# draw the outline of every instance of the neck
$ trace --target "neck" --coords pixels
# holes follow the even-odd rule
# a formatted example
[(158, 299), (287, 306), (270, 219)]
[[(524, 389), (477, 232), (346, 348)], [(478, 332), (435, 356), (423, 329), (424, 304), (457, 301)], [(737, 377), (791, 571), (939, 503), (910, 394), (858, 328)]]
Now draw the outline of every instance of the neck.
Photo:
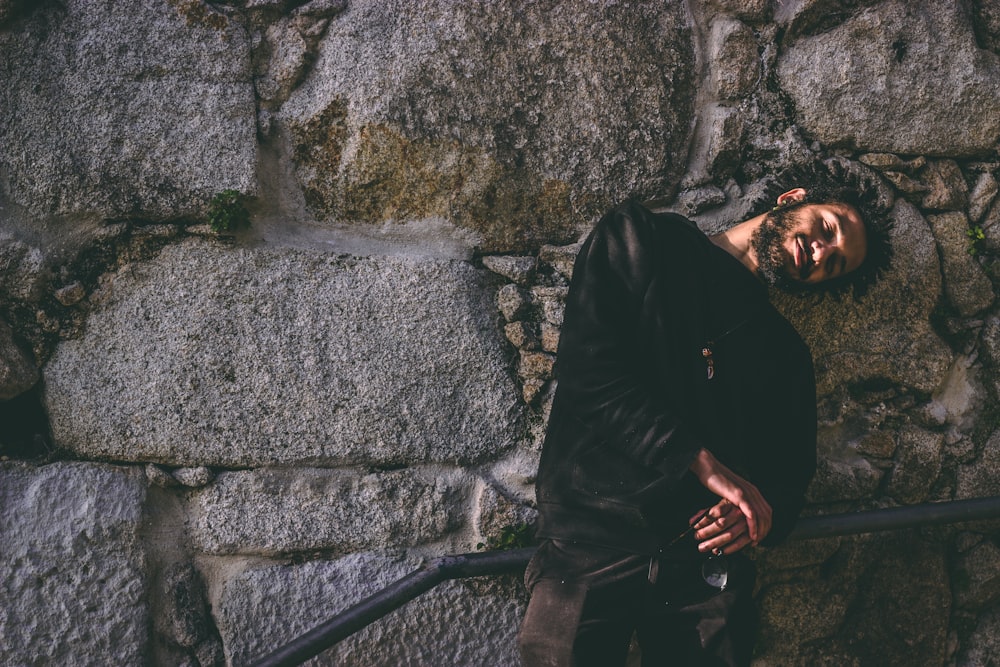
[(738, 224), (716, 235), (710, 237), (711, 241), (734, 257), (756, 276), (759, 267), (758, 260), (751, 242), (753, 233), (765, 219), (766, 214), (762, 214)]

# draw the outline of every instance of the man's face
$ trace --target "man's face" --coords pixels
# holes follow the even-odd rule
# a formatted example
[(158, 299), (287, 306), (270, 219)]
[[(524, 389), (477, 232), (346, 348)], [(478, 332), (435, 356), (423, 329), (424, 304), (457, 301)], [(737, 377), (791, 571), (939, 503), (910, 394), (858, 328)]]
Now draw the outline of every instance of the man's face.
[(840, 203), (800, 205), (771, 212), (753, 235), (752, 244), (757, 257), (760, 275), (767, 283), (785, 287), (810, 286), (845, 275), (861, 266), (867, 251), (866, 231), (860, 216), (854, 207)]

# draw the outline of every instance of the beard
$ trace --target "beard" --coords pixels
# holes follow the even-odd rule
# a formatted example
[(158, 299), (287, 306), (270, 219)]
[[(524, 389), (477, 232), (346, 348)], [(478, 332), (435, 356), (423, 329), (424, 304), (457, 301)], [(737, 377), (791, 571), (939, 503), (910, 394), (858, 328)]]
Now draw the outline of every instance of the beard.
[(803, 286), (789, 274), (787, 263), (787, 252), (784, 247), (796, 222), (796, 205), (769, 212), (763, 221), (751, 235), (751, 246), (755, 252), (758, 264), (757, 274), (767, 286), (774, 286), (789, 291), (799, 291)]

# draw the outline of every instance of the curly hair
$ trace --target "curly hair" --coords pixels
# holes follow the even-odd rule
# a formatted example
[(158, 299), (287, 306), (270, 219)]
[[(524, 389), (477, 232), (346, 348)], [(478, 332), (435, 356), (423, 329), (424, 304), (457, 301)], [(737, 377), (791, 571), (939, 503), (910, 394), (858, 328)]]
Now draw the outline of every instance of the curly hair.
[[(800, 291), (829, 293), (838, 297), (849, 292), (857, 299), (861, 298), (891, 265), (893, 253), (890, 236), (894, 223), (891, 213), (891, 206), (881, 194), (878, 177), (862, 167), (840, 160), (833, 159), (790, 167), (783, 171), (766, 186), (752, 204), (752, 215), (777, 211), (789, 212), (810, 204), (844, 203), (858, 210), (866, 231), (867, 248), (865, 258), (860, 267), (848, 274), (816, 285), (799, 287)], [(798, 187), (806, 190), (804, 199), (775, 206), (778, 195)]]

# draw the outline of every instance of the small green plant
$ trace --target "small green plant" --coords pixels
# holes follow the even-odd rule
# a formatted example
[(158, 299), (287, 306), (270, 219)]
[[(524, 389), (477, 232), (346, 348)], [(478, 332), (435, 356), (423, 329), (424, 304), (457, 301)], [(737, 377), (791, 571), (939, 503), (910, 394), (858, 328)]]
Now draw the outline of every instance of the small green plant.
[(216, 194), (209, 203), (208, 218), (212, 230), (216, 232), (229, 232), (249, 225), (249, 212), (243, 204), (244, 197), (238, 190), (228, 189)]
[(530, 546), (532, 542), (534, 530), (532, 525), (523, 523), (504, 526), (501, 530), (499, 536), (491, 537), (485, 543), (481, 542), (477, 544), (477, 550), (508, 550)]
[(967, 235), (970, 241), (970, 245), (968, 250), (969, 254), (977, 256), (983, 253), (985, 242), (985, 234), (983, 229), (979, 226), (974, 226), (966, 231)]

